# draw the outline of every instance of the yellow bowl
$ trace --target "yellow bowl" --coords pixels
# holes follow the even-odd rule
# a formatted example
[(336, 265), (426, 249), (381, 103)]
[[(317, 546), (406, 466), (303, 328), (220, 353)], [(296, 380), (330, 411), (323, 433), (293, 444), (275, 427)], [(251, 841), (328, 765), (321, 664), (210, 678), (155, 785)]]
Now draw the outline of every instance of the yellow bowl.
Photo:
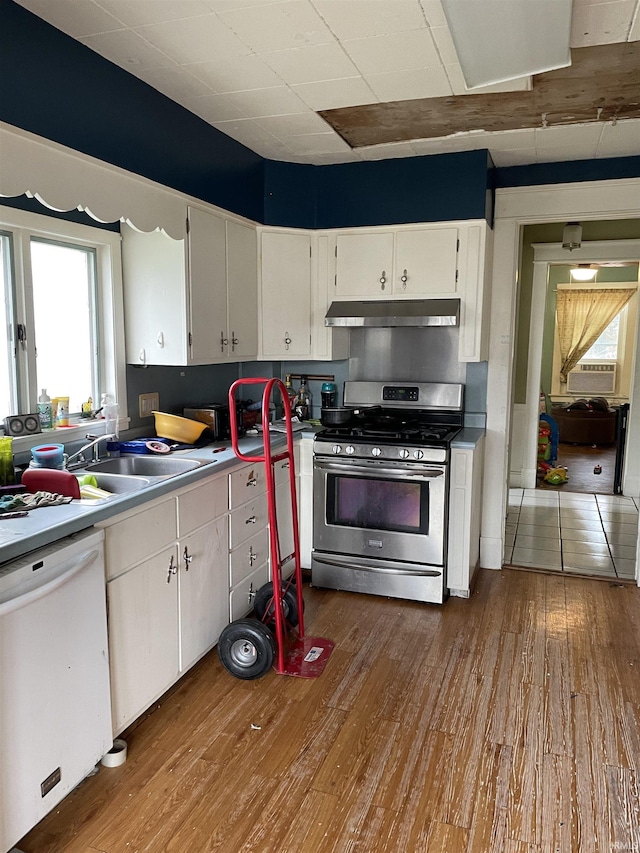
[(167, 438), (181, 443), (192, 444), (201, 436), (202, 432), (206, 429), (207, 425), (201, 422), (175, 415), (161, 412), (154, 411), (155, 425), (156, 432), (159, 437)]

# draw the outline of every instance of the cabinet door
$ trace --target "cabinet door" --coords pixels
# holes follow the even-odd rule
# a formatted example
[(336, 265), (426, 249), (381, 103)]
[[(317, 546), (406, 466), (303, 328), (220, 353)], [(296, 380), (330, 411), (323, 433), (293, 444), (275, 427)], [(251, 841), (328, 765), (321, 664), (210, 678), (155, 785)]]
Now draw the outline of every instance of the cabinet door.
[(371, 233), (338, 235), (336, 247), (336, 296), (343, 298), (365, 298), (390, 297), (392, 293), (393, 259), (394, 237), (393, 233)]
[(179, 546), (180, 569), (179, 574), (180, 621), (181, 629), (181, 671), (186, 670), (216, 644), (221, 631), (228, 622), (228, 533), (226, 517), (221, 517), (181, 540)]
[(417, 297), (456, 293), (456, 278), (458, 233), (457, 228), (436, 228), (412, 231), (401, 231), (396, 234), (396, 258), (393, 291), (395, 295), (404, 295)]
[(109, 522), (105, 532), (106, 580), (111, 580), (144, 560), (161, 549), (173, 543), (177, 537), (175, 498), (171, 496), (165, 499)]
[(230, 557), (230, 586), (234, 587), (255, 571), (256, 567), (260, 566), (268, 561), (269, 553), (269, 536), (267, 528), (263, 528), (246, 541), (231, 550)]
[(257, 234), (256, 229), (227, 220), (227, 283), (228, 305), (228, 355), (238, 359), (255, 358), (258, 351), (258, 293), (257, 270)]
[(276, 232), (262, 232), (261, 240), (261, 358), (308, 358), (311, 354), (311, 236), (304, 234), (292, 234)]
[(227, 320), (226, 255), (226, 228), (224, 219), (196, 208), (189, 208), (189, 227), (188, 244), (189, 248), (190, 314), (190, 327), (191, 335), (190, 358), (193, 363), (208, 363), (226, 358), (228, 337)]
[(179, 672), (178, 598), (178, 579), (170, 569), (177, 568), (177, 551), (174, 544), (107, 584), (109, 624), (109, 643), (113, 722), (115, 733), (120, 732), (137, 717), (177, 679)]
[(234, 621), (248, 614), (253, 608), (253, 603), (257, 592), (269, 579), (269, 572), (268, 563), (264, 563), (254, 572), (243, 580), (235, 587), (230, 592), (229, 604), (230, 610), (230, 620)]
[(188, 351), (186, 261), (185, 240), (175, 240), (160, 232), (141, 233), (126, 225), (122, 225), (122, 253), (126, 348), (127, 362), (132, 364), (187, 365), (189, 356)]

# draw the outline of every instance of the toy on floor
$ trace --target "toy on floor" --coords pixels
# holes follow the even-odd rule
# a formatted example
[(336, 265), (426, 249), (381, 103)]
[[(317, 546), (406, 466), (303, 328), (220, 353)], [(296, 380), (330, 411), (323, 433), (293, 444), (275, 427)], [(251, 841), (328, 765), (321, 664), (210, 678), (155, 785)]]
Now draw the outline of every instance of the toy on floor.
[(568, 481), (568, 472), (566, 468), (562, 467), (549, 468), (551, 469), (544, 475), (544, 481), (552, 485), (561, 485)]

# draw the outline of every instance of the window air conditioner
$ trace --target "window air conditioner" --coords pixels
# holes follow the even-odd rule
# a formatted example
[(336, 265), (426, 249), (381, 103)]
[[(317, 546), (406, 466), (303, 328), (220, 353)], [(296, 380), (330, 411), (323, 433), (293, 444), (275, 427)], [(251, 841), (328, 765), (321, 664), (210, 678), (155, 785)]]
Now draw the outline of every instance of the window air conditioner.
[(616, 386), (616, 364), (608, 363), (587, 363), (577, 365), (568, 375), (567, 392), (573, 394), (605, 395), (614, 393)]

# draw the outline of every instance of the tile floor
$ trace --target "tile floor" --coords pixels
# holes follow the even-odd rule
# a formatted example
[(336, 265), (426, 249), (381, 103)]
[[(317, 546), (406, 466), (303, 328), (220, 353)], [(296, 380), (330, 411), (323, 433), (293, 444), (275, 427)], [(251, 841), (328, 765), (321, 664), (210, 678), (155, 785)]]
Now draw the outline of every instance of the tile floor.
[(631, 579), (635, 578), (635, 569), (639, 519), (637, 499), (620, 496), (555, 492), (522, 488), (510, 489), (506, 528), (505, 562), (514, 565), (564, 572), (616, 577)]

